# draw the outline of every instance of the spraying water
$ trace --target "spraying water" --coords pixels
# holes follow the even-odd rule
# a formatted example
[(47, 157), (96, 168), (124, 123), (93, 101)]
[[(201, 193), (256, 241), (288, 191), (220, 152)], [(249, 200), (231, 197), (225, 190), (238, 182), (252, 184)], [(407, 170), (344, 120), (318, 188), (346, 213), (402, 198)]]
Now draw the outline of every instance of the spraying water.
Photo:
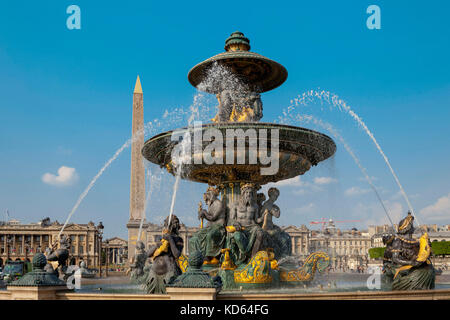
[(415, 216), (417, 224), (420, 226), (420, 224), (416, 216), (413, 208), (406, 193), (390, 163), (387, 157), (378, 143), (373, 134), (369, 129), (362, 119), (355, 113), (347, 103), (336, 95), (327, 91), (309, 90), (299, 96), (290, 102), (294, 105), (289, 106), (288, 111), (292, 110), (296, 106), (301, 105), (305, 105), (309, 102), (313, 101), (316, 99), (322, 102), (324, 101), (333, 106), (338, 108), (340, 111), (344, 111), (348, 114), (363, 128), (366, 133), (370, 138), (375, 145), (379, 152), (382, 156), (389, 169), (393, 176), (399, 188), (401, 193), (407, 204), (411, 213)]
[(58, 237), (60, 237), (68, 222), (83, 200), (87, 195), (98, 179), (103, 173), (111, 164), (122, 152), (125, 149), (131, 144), (132, 139), (128, 139), (114, 154), (104, 165), (94, 177), (86, 188), (79, 197), (77, 201), (72, 209), (69, 214), (65, 222), (58, 235)]
[[(294, 117), (295, 120), (303, 122), (312, 122), (317, 125), (328, 131), (337, 139), (341, 142), (346, 150), (353, 159), (376, 195), (376, 196), (383, 208), (386, 215), (395, 231), (394, 225), (379, 193), (372, 180), (368, 174), (366, 169), (361, 163), (359, 159), (344, 139), (331, 124), (325, 122), (310, 115), (299, 115), (299, 114)], [(287, 121), (287, 113), (283, 111), (284, 118), (279, 118), (283, 121)], [(289, 114), (292, 118), (292, 114)]]

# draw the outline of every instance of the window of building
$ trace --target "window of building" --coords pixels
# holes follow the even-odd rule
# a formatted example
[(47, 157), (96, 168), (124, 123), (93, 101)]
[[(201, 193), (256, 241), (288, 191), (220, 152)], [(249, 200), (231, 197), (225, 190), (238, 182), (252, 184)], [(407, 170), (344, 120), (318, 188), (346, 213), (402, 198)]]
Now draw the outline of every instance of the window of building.
[(83, 254), (84, 253), (83, 250), (84, 252), (84, 247), (83, 246), (79, 246), (79, 254)]
[(75, 235), (71, 235), (70, 238), (72, 243), (75, 242), (76, 238), (76, 236)]
[(79, 237), (80, 241), (84, 241), (84, 235), (80, 235)]
[(75, 247), (73, 246), (71, 246), (71, 253), (74, 254), (75, 252)]
[(49, 236), (48, 235), (44, 235), (43, 238), (44, 241), (48, 241), (49, 240)]

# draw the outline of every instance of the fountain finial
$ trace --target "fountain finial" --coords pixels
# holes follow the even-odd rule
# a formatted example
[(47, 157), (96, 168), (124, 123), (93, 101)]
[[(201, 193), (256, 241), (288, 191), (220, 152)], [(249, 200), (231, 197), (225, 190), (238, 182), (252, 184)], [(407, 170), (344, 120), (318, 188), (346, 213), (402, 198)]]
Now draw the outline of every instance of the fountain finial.
[(243, 33), (238, 31), (235, 31), (226, 39), (225, 44), (225, 50), (228, 51), (249, 51), (250, 49), (250, 41), (249, 39), (245, 37)]

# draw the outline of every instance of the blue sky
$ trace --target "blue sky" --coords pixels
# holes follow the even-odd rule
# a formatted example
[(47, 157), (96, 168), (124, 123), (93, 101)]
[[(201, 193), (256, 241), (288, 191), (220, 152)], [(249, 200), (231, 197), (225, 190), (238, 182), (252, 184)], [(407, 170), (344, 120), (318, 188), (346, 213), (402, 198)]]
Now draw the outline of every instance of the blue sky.
[[(279, 62), (287, 68), (289, 75), (284, 85), (263, 95), (264, 121), (273, 122), (296, 96), (307, 90), (320, 88), (338, 94), (366, 122), (390, 160), (411, 201), (421, 223), (450, 224), (449, 118), (450, 84), (450, 34), (447, 18), (450, 7), (448, 1), (338, 1), (256, 2), (228, 1), (226, 6), (222, 3), (141, 1), (130, 4), (101, 1), (48, 1), (41, 3), (31, 2), (25, 3), (8, 2), (0, 11), (0, 190), (0, 214), (8, 208), (12, 217), (25, 222), (34, 222), (48, 216), (63, 222), (80, 195), (101, 167), (130, 136), (132, 91), (138, 73), (143, 86), (145, 122), (163, 118), (164, 111), (190, 107), (196, 91), (187, 81), (187, 73), (193, 65), (223, 50), (225, 40), (234, 30), (242, 31), (251, 41), (252, 50)], [(385, 222), (383, 211), (352, 159), (338, 143), (335, 158), (318, 165), (299, 179), (281, 186), (279, 203), (283, 213), (278, 224), (307, 224), (322, 217), (340, 219), (360, 219), (361, 223), (341, 224), (342, 228)], [(126, 236), (129, 202), (130, 153), (128, 148), (102, 175), (73, 216), (73, 222), (103, 221), (107, 236)], [(314, 104), (297, 110), (328, 122), (338, 129), (372, 176), (395, 220), (408, 209), (385, 163), (367, 136), (348, 115)], [(201, 185), (182, 181), (174, 211), (188, 225), (196, 224), (196, 208), (205, 187)], [(160, 189), (161, 197), (150, 203), (147, 214), (151, 221), (159, 223), (169, 209), (173, 178), (165, 174)], [(376, 3), (381, 9), (381, 30), (369, 30), (366, 26), (366, 7)], [(68, 30), (66, 8), (73, 3), (81, 8), (81, 30)], [(56, 174), (62, 166), (75, 169), (61, 172), (75, 178), (70, 185), (51, 185), (52, 179), (42, 180), (45, 173)], [(173, 121), (164, 123), (164, 129), (171, 129), (184, 123)], [(314, 125), (297, 123), (301, 125), (328, 133)]]

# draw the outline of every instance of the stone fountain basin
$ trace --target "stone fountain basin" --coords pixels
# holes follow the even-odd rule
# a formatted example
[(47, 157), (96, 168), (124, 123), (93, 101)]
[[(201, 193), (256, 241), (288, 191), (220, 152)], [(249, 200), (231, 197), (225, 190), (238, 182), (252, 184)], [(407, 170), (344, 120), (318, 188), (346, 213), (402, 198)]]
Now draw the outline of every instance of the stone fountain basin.
[[(197, 182), (206, 183), (213, 185), (236, 182), (250, 182), (262, 185), (270, 182), (274, 182), (295, 177), (303, 174), (320, 162), (332, 156), (336, 150), (336, 146), (333, 140), (326, 135), (306, 128), (269, 123), (251, 122), (228, 122), (226, 123), (211, 123), (193, 127), (176, 129), (159, 134), (147, 140), (142, 150), (143, 156), (149, 161), (167, 169), (170, 173), (174, 174), (174, 165), (172, 161), (172, 152), (177, 144), (184, 138), (188, 136), (188, 130), (192, 142), (189, 155), (193, 161), (183, 164), (181, 172), (181, 178)], [(211, 144), (211, 141), (202, 141), (200, 149), (194, 150), (194, 135), (204, 134), (211, 128), (217, 129), (222, 133), (223, 141), (221, 150), (216, 151), (215, 156), (222, 159), (222, 163), (216, 163), (208, 164), (203, 161), (196, 163), (195, 159), (201, 160), (206, 147)], [(276, 173), (267, 175), (261, 173), (261, 168), (270, 167), (270, 164), (261, 164), (261, 156), (266, 154), (266, 151), (262, 152), (260, 147), (266, 144), (268, 151), (272, 150), (271, 136), (274, 130), (278, 131), (279, 138), (278, 169)], [(256, 134), (239, 145), (236, 138), (226, 134), (228, 129), (236, 130), (242, 129), (244, 133), (249, 133), (249, 129), (255, 130)], [(257, 162), (252, 164), (249, 160), (250, 143), (258, 145)], [(227, 144), (232, 147), (235, 155), (234, 159), (231, 163), (226, 161)], [(239, 163), (237, 158), (241, 154), (245, 159), (244, 164)]]

